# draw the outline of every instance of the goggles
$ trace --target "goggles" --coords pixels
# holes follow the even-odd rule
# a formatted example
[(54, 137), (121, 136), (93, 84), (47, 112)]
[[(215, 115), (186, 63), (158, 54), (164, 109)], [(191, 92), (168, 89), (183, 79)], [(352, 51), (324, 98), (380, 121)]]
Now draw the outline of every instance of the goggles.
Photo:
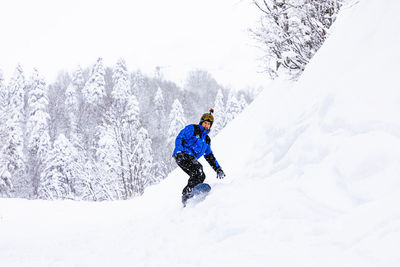
[(208, 121), (213, 122), (214, 118), (213, 118), (212, 114), (204, 114), (201, 119), (201, 120), (206, 121)]

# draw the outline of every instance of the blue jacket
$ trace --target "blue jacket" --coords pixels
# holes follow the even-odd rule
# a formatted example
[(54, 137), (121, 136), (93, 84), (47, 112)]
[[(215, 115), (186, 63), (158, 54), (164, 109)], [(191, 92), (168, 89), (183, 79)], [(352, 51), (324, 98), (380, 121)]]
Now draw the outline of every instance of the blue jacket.
[(207, 145), (206, 138), (210, 131), (205, 129), (201, 124), (199, 124), (201, 135), (195, 135), (195, 127), (192, 125), (188, 125), (182, 130), (180, 132), (176, 138), (175, 143), (175, 148), (172, 156), (175, 156), (178, 152), (182, 152), (185, 154), (192, 155), (198, 159), (202, 156), (206, 157), (207, 161), (211, 156), (215, 162), (215, 168), (220, 166), (216, 160), (211, 149), (211, 142)]

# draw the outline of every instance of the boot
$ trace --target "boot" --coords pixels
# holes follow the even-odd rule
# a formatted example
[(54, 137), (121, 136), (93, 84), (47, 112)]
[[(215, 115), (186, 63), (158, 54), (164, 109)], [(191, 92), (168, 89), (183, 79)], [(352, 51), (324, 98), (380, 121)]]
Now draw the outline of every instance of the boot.
[(182, 196), (182, 202), (184, 207), (186, 207), (186, 203), (189, 198), (190, 198), (192, 190), (193, 189), (187, 186), (183, 191)]

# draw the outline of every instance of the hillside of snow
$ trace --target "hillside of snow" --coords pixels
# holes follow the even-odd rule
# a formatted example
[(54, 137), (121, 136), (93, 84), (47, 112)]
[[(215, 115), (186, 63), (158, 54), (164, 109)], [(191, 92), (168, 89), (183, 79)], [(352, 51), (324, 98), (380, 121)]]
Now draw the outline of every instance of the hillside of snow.
[(178, 168), (161, 184), (148, 188), (142, 197), (127, 201), (93, 203), (65, 201), (32, 201), (17, 199), (0, 199), (0, 266), (269, 266), (400, 266), (400, 172), (400, 88), (398, 83), (400, 31), (399, 3), (395, 1), (361, 0), (345, 6), (334, 25), (331, 35), (310, 63), (299, 82), (291, 83), (276, 81), (267, 89), (236, 119), (212, 141), (214, 153), (227, 175), (225, 180), (217, 180), (210, 166), (203, 160), (208, 182), (213, 188), (209, 196), (201, 203), (183, 208), (180, 202), (181, 190), (188, 180), (186, 175)]

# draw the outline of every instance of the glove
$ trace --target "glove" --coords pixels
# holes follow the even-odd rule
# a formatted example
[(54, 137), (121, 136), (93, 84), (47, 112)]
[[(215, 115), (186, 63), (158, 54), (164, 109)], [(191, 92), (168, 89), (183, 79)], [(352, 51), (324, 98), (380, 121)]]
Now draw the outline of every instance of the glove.
[(222, 179), (226, 176), (221, 167), (220, 167), (216, 170), (217, 174), (217, 178), (219, 179)]

